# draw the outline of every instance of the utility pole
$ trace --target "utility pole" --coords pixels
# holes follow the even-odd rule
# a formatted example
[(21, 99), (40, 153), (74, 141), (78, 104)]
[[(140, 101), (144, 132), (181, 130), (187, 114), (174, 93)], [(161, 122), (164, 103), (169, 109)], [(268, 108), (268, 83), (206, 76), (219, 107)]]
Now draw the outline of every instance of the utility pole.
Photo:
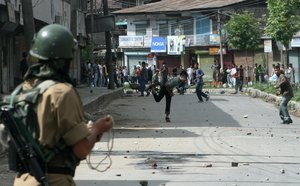
[(94, 31), (94, 5), (93, 1), (95, 0), (90, 0), (91, 12), (91, 54), (92, 52), (91, 57), (91, 65), (94, 65), (94, 52), (93, 54), (94, 50), (94, 38), (93, 40), (94, 33), (93, 35)]
[(23, 17), (24, 23), (24, 27), (25, 41), (26, 49), (28, 52), (31, 46), (32, 40), (35, 33), (35, 27), (33, 13), (32, 1), (26, 0), (21, 0), (22, 6)]
[(223, 68), (223, 53), (222, 38), (222, 31), (221, 26), (220, 13), (220, 9), (218, 9), (218, 30), (220, 38), (220, 57), (221, 71)]
[[(114, 83), (114, 78), (112, 62), (111, 42), (111, 36), (110, 31), (105, 31), (106, 50), (106, 58), (105, 56), (106, 62), (105, 60), (109, 76), (109, 80), (108, 89), (113, 89), (115, 88)], [(104, 16), (107, 15), (108, 15), (108, 4), (107, 0), (103, 0), (103, 10)]]
[[(81, 80), (80, 71), (81, 73), (80, 56), (80, 49), (76, 50), (75, 49), (73, 56), (73, 62), (71, 63), (72, 67), (70, 72), (71, 77), (77, 82), (76, 83), (80, 81)], [(75, 39), (77, 39), (77, 16), (78, 0), (72, 0), (71, 2), (70, 0), (71, 6), (71, 18), (70, 22), (71, 26), (70, 29)]]

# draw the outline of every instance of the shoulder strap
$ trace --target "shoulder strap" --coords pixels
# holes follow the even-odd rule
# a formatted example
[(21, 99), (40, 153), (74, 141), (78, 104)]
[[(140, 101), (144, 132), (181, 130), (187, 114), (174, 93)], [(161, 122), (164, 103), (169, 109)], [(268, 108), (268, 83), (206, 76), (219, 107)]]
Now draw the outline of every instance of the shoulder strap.
[(36, 87), (40, 89), (39, 94), (41, 94), (45, 92), (48, 88), (55, 84), (56, 84), (56, 82), (52, 80), (46, 80), (42, 82)]
[[(17, 100), (16, 98), (19, 93), (23, 90), (23, 84), (25, 83), (21, 83), (21, 84), (17, 86), (11, 94), (12, 95), (8, 96), (9, 100), (9, 106), (12, 107), (13, 107)], [(56, 82), (52, 80), (46, 80), (37, 85), (37, 88), (39, 88), (39, 95), (43, 93), (51, 86), (55, 84), (56, 84)]]
[(19, 85), (18, 85), (12, 93), (10, 97), (10, 102), (9, 106), (12, 108), (15, 103), (15, 98), (17, 95), (18, 94), (22, 91), (23, 83)]

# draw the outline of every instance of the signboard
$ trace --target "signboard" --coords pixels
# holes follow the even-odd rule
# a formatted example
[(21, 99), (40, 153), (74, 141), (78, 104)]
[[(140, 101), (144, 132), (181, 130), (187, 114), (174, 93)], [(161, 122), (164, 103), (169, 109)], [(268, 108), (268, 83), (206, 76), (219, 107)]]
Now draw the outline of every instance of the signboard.
[(220, 35), (216, 34), (210, 34), (210, 38), (209, 36), (210, 41), (209, 39), (210, 45), (220, 45)]
[(180, 54), (179, 43), (179, 37), (177, 36), (167, 36), (167, 51), (168, 55), (178, 55)]
[(94, 32), (92, 33), (97, 33), (102, 32), (115, 30), (115, 17), (112, 15), (108, 15), (104, 16), (94, 15), (94, 27), (92, 31), (91, 21), (91, 17), (89, 14), (86, 19), (86, 24), (87, 32), (89, 33)]
[(120, 48), (129, 47), (143, 47), (144, 45), (144, 40), (143, 36), (119, 36), (119, 46)]
[(300, 47), (300, 37), (296, 37), (292, 39), (291, 42), (291, 47)]
[[(211, 47), (213, 48), (209, 48), (209, 54), (212, 55), (219, 55), (220, 53), (220, 48), (218, 47)], [(223, 55), (226, 54), (226, 49), (224, 48), (222, 48), (222, 53)]]
[(217, 55), (218, 54), (219, 48), (215, 47), (213, 48), (209, 48), (209, 54), (212, 55)]
[(272, 52), (272, 40), (264, 40), (264, 52)]
[(210, 35), (208, 34), (197, 34), (196, 37), (196, 41), (195, 45), (202, 46), (208, 46), (210, 41)]
[(180, 53), (185, 51), (186, 39), (185, 35), (180, 35), (179, 38), (179, 51)]
[(144, 36), (144, 47), (152, 48), (151, 47), (152, 36)]
[(162, 52), (166, 52), (166, 38), (162, 37), (152, 37), (151, 48), (151, 52), (158, 52), (156, 53)]

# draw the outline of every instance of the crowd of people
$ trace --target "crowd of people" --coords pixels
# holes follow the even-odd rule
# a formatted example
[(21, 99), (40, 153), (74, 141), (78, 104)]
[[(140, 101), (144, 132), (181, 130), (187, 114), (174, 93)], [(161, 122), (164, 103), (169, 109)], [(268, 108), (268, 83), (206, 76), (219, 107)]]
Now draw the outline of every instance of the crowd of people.
[(291, 63), (287, 68), (282, 64), (276, 63), (278, 64), (273, 64), (270, 75), (270, 77), (267, 69), (263, 65), (255, 63), (253, 68), (248, 65), (244, 67), (242, 64), (238, 66), (234, 64), (226, 65), (225, 64), (222, 70), (216, 60), (211, 68), (213, 69), (213, 82), (221, 82), (217, 85), (223, 85), (223, 87), (234, 87), (236, 91), (233, 93), (237, 93), (238, 91), (242, 91), (244, 85), (248, 87), (253, 85), (255, 83), (262, 83), (262, 84), (266, 83), (275, 84), (278, 78), (275, 72), (275, 67), (279, 66), (281, 71), (283, 72), (293, 86), (295, 83), (295, 69)]
[[(211, 67), (212, 71), (212, 86), (220, 86), (234, 88), (237, 90), (233, 93), (238, 93), (238, 91), (243, 91), (243, 86), (249, 87), (256, 83), (274, 83), (278, 80), (274, 70), (275, 66), (280, 66), (280, 70), (282, 70), (292, 85), (295, 85), (295, 69), (291, 63), (287, 68), (282, 64), (273, 64), (273, 67), (268, 74), (266, 67), (260, 64), (254, 64), (254, 67), (247, 65), (247, 66), (232, 64), (225, 64), (222, 70), (218, 60), (215, 59)], [(161, 69), (157, 69), (155, 65), (151, 65), (141, 60), (137, 65), (134, 65), (132, 69), (129, 70), (127, 66), (116, 66), (113, 70), (115, 87), (122, 87), (126, 81), (133, 84), (137, 84), (142, 91), (140, 91), (140, 96), (144, 96), (144, 92), (147, 84), (150, 84), (154, 81), (160, 82), (160, 75)], [(105, 64), (97, 61), (93, 63), (89, 62), (82, 67), (82, 79), (85, 79), (92, 87), (106, 87), (108, 84), (108, 71)], [(184, 94), (184, 90), (191, 85), (196, 85), (197, 80), (196, 75), (197, 68), (195, 66), (196, 62), (190, 64), (188, 68), (183, 68), (182, 66), (174, 67), (170, 70), (168, 70), (167, 77), (169, 79), (178, 75), (184, 70), (187, 72), (187, 82), (178, 86), (177, 89), (180, 94)]]

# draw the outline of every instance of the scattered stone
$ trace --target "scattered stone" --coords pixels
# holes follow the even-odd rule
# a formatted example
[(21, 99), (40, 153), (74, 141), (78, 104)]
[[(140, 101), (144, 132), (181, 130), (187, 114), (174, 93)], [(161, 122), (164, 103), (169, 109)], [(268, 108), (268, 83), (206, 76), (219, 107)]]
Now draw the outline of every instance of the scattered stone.
[(286, 170), (282, 169), (279, 171), (283, 174), (286, 172), (284, 171)]
[(141, 181), (139, 182), (141, 186), (148, 186), (148, 181)]
[(155, 162), (153, 162), (151, 166), (154, 170), (155, 169), (157, 168), (157, 163)]
[(269, 181), (269, 178), (266, 178), (266, 181)]
[(121, 176), (121, 174), (116, 174), (116, 176)]
[(124, 156), (124, 158), (127, 158), (127, 156)]
[(204, 167), (212, 167), (212, 164), (210, 163), (206, 164), (204, 164)]
[(271, 138), (272, 137), (275, 135), (271, 134)]
[(248, 132), (247, 135), (252, 135), (252, 133), (250, 132)]
[(233, 162), (231, 163), (232, 167), (238, 167), (238, 162)]
[(129, 153), (131, 151), (127, 150), (126, 153)]
[(248, 115), (245, 115), (242, 117), (247, 118), (248, 118)]

